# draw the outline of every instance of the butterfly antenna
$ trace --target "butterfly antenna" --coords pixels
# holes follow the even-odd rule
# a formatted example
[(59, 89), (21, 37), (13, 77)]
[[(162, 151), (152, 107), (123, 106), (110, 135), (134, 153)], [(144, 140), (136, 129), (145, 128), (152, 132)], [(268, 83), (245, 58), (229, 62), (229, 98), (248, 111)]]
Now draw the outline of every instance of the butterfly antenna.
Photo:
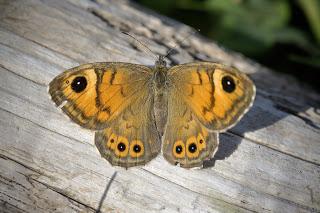
[[(200, 32), (200, 29), (196, 29), (198, 30), (193, 30), (195, 31), (191, 32), (184, 37), (181, 42), (181, 43), (188, 39), (189, 38), (193, 35), (198, 32)], [(178, 43), (176, 43), (176, 45), (168, 50), (165, 56), (164, 57), (165, 59), (168, 55), (169, 56), (170, 53), (174, 50), (175, 50), (178, 45)]]
[(141, 46), (145, 48), (145, 50), (149, 50), (147, 51), (152, 54), (152, 55), (156, 60), (158, 59), (157, 54), (155, 54), (152, 50), (148, 48), (146, 44), (143, 43), (136, 38), (132, 35), (127, 32), (122, 31), (122, 33), (130, 37), (140, 44)]

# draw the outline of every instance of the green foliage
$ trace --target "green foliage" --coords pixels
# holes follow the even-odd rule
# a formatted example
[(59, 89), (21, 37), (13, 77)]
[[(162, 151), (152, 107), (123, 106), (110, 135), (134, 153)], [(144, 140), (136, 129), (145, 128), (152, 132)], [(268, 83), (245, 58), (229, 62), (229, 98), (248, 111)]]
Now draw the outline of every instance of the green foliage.
[[(207, 2), (209, 13), (218, 14), (219, 18), (217, 25), (219, 30), (214, 29), (209, 33), (219, 41), (227, 46), (251, 56), (262, 54), (276, 42), (280, 35), (291, 33), (294, 34), (294, 32), (286, 31), (286, 27), (290, 15), (290, 11), (285, 1), (266, 1), (262, 0), (240, 1), (234, 1), (230, 0), (226, 1), (214, 1), (211, 0)], [(285, 35), (288, 36), (294, 37), (294, 35)], [(221, 5), (223, 3), (223, 8)]]
[[(202, 33), (212, 38), (228, 48), (241, 52), (250, 57), (264, 61), (265, 54), (269, 57), (280, 57), (277, 54), (277, 48), (284, 46), (295, 51), (284, 53), (283, 58), (287, 61), (320, 69), (320, 0), (217, 0), (163, 0), (159, 1), (151, 0), (140, 0), (139, 2), (162, 13), (180, 20), (197, 28), (200, 28)], [(266, 61), (274, 60), (271, 58)]]

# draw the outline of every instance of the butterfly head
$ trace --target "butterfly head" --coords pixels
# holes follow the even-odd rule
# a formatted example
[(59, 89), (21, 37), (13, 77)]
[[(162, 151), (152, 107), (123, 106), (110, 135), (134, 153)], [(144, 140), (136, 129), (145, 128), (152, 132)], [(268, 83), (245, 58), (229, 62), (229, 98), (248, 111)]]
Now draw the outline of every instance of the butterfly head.
[(166, 61), (163, 59), (166, 58), (162, 55), (159, 55), (158, 58), (155, 63), (154, 72), (155, 70), (154, 75), (157, 89), (162, 88), (165, 83), (167, 78), (167, 74), (168, 68), (166, 66)]
[(159, 69), (163, 69), (166, 68), (166, 61), (164, 60), (165, 56), (161, 55), (160, 56), (159, 54), (158, 59), (155, 63), (155, 67)]

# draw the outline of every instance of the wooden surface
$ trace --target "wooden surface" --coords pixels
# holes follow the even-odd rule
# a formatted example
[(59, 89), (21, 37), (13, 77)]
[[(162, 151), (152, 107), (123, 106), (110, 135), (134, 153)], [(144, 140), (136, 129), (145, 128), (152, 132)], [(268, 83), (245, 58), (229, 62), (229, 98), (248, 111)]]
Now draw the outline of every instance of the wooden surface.
[[(196, 35), (181, 43), (182, 38), (192, 30), (184, 25), (141, 8), (126, 1), (52, 0), (0, 0), (0, 161), (0, 212), (94, 212), (98, 210), (102, 212), (292, 212), (320, 212), (320, 95), (304, 86), (291, 77), (274, 72), (234, 53), (229, 53), (219, 47), (212, 41)], [(170, 165), (160, 156), (144, 167), (125, 170), (112, 167), (101, 157), (93, 143), (93, 132), (81, 128), (69, 120), (54, 106), (47, 93), (47, 85), (53, 78), (64, 70), (83, 63), (102, 61), (123, 61), (150, 65), (154, 63), (154, 59), (141, 50), (130, 38), (119, 32), (128, 31), (144, 42), (157, 53), (162, 54), (176, 43), (178, 52), (167, 58), (171, 64), (201, 60), (218, 61), (238, 68), (250, 74), (257, 86), (257, 97), (253, 107), (237, 126), (221, 136), (220, 146), (215, 158), (205, 164), (206, 169), (196, 170), (188, 170)]]

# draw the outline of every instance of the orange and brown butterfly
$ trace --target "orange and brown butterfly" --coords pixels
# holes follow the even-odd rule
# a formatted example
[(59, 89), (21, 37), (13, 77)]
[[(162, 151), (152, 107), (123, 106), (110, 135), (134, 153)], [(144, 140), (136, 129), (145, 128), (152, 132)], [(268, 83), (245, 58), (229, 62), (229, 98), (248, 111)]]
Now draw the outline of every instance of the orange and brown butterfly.
[(168, 162), (187, 168), (202, 166), (204, 160), (211, 158), (218, 145), (218, 133), (234, 126), (252, 105), (255, 95), (255, 87), (252, 81), (243, 73), (234, 68), (227, 67), (218, 63), (204, 62), (182, 64), (168, 68), (163, 56), (160, 56), (153, 67), (129, 63), (113, 62), (85, 64), (65, 71), (56, 77), (49, 85), (49, 92), (53, 100), (58, 106), (62, 105), (62, 110), (75, 122), (81, 126), (95, 131), (95, 143), (102, 156), (114, 165), (128, 168), (134, 166), (145, 164), (157, 156), (161, 151)]

